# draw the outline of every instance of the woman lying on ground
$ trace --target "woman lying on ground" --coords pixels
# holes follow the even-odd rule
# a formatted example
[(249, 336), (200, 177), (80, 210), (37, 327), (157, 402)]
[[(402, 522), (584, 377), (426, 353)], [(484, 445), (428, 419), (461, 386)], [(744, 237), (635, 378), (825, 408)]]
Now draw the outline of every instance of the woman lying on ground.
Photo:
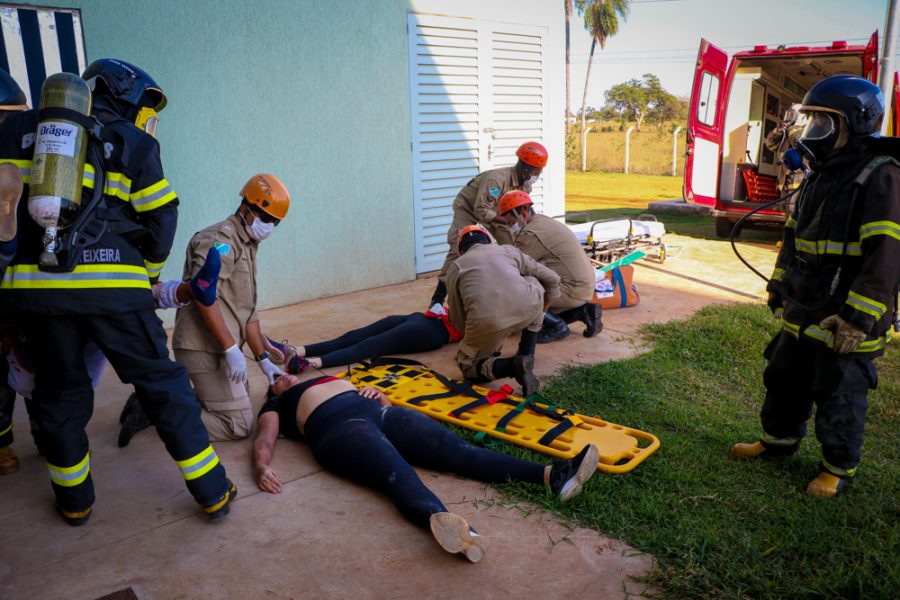
[(451, 553), (461, 553), (472, 562), (480, 560), (485, 552), (485, 542), (461, 516), (448, 512), (446, 507), (422, 482), (411, 465), (459, 475), (483, 482), (520, 481), (546, 485), (565, 502), (580, 492), (584, 483), (596, 470), (600, 451), (593, 445), (588, 445), (573, 459), (543, 465), (470, 445), (431, 418), (411, 409), (393, 406), (381, 391), (371, 387), (358, 388), (348, 381), (327, 376), (302, 381), (290, 374), (279, 378), (271, 388), (271, 396), (259, 412), (253, 457), (258, 486), (269, 493), (280, 493), (282, 482), (271, 464), (278, 434), (290, 439), (308, 441), (315, 459), (327, 470), (388, 495), (406, 519), (421, 528), (429, 528), (440, 546)]
[(463, 335), (450, 324), (445, 310), (438, 304), (429, 311), (389, 316), (364, 327), (350, 331), (334, 339), (304, 346), (291, 347), (268, 340), (270, 345), (275, 346), (277, 352), (287, 355), (285, 370), (289, 373), (299, 374), (310, 368), (322, 368), (349, 365), (372, 357), (425, 352), (438, 349), (447, 344), (459, 341)]

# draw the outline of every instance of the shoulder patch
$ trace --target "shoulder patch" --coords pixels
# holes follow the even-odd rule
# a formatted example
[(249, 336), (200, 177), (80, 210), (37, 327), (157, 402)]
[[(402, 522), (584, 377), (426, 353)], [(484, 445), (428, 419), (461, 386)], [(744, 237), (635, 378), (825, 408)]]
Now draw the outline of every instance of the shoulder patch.
[(221, 242), (214, 242), (213, 248), (218, 251), (220, 255), (224, 256), (228, 256), (230, 254), (231, 248), (229, 244)]
[(491, 187), (489, 190), (489, 194), (494, 198), (499, 198), (501, 190), (497, 187)]

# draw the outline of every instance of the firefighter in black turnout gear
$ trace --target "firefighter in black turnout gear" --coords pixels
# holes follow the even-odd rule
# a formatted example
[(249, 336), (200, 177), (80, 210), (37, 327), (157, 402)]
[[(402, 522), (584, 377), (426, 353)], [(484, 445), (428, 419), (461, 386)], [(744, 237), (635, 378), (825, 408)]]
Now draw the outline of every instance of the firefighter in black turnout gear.
[(815, 404), (816, 408), (816, 435), (823, 449), (819, 475), (808, 484), (808, 494), (830, 498), (844, 489), (860, 463), (868, 391), (877, 385), (877, 372), (872, 360), (883, 353), (896, 317), (900, 259), (900, 164), (886, 153), (896, 154), (896, 138), (879, 138), (885, 100), (877, 85), (859, 77), (838, 74), (818, 82), (805, 95), (801, 109), (809, 118), (798, 146), (811, 162), (812, 174), (805, 180), (794, 211), (785, 224), (783, 242), (769, 286), (769, 306), (782, 320), (782, 329), (769, 344), (764, 354), (768, 361), (763, 377), (767, 392), (761, 412), (762, 436), (758, 442), (734, 445), (731, 453), (740, 458), (792, 455), (798, 448)]
[(17, 310), (26, 335), (26, 354), (36, 369), (33, 419), (40, 431), (58, 511), (69, 525), (80, 525), (89, 518), (94, 501), (89, 444), (85, 429), (93, 409), (93, 393), (83, 353), (89, 339), (97, 344), (123, 382), (134, 385), (142, 405), (181, 472), (189, 491), (213, 521), (226, 515), (236, 492), (214, 450), (200, 418), (200, 405), (193, 394), (185, 369), (169, 358), (166, 333), (155, 313), (151, 292), (171, 248), (177, 222), (177, 197), (163, 174), (158, 143), (153, 136), (158, 112), (167, 104), (162, 90), (146, 72), (123, 61), (104, 59), (92, 63), (82, 76), (92, 90), (91, 117), (57, 112), (48, 114), (33, 110), (9, 118), (0, 127), (0, 162), (10, 160), (20, 168), (26, 185), (34, 175), (35, 131), (39, 119), (54, 118), (78, 122), (92, 132), (82, 182), (82, 223), (60, 232), (59, 268), (39, 266), (43, 229), (30, 219), (26, 208), (27, 188), (19, 205), (19, 244), (17, 256), (7, 268), (0, 289), (0, 308)]

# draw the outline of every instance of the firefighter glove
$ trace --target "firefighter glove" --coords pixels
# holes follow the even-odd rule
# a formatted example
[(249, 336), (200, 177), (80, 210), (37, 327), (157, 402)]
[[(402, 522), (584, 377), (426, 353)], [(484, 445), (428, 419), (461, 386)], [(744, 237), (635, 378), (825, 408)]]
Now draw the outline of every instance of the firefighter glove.
[(229, 379), (236, 384), (243, 384), (247, 382), (248, 375), (246, 361), (244, 355), (236, 343), (225, 351), (226, 366)]
[(783, 308), (781, 296), (779, 293), (773, 290), (768, 292), (767, 305), (774, 315), (777, 311), (777, 310)]
[(265, 358), (257, 362), (261, 370), (266, 376), (270, 385), (274, 385), (276, 377), (285, 375), (287, 373), (277, 366), (268, 358)]
[(843, 354), (851, 352), (857, 349), (860, 344), (866, 337), (866, 333), (842, 319), (840, 316), (835, 314), (827, 317), (820, 322), (819, 326), (823, 329), (832, 331), (833, 335), (833, 350), (837, 353)]

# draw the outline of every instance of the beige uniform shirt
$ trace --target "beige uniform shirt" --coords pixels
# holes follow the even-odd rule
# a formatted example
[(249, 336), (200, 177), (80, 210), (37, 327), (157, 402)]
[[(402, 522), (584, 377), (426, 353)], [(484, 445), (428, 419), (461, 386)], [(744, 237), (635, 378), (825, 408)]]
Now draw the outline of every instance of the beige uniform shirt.
[(592, 298), (595, 286), (595, 271), (583, 248), (571, 230), (563, 223), (541, 214), (535, 214), (529, 223), (522, 228), (515, 240), (515, 247), (556, 273), (560, 278), (560, 297), (553, 302), (551, 309), (567, 310), (584, 304)]
[(514, 165), (490, 170), (481, 173), (468, 182), (460, 191), (453, 202), (454, 222), (466, 221), (459, 229), (466, 225), (476, 223), (489, 224), (497, 215), (499, 198), (506, 192), (514, 190), (522, 190), (527, 193), (531, 193), (531, 185), (526, 182), (519, 182)]
[[(208, 251), (212, 246), (218, 250), (221, 258), (221, 267), (217, 287), (217, 302), (229, 332), (240, 348), (244, 343), (246, 325), (259, 319), (256, 309), (256, 255), (258, 244), (250, 239), (239, 217), (233, 214), (224, 221), (208, 227), (195, 234), (188, 245), (182, 281), (189, 281), (205, 262)], [(197, 309), (193, 304), (177, 309), (172, 348), (202, 351), (222, 354), (224, 350), (205, 326)]]
[(449, 316), (452, 324), (467, 336), (470, 331), (491, 332), (502, 330), (542, 314), (545, 295), (552, 298), (559, 294), (559, 275), (512, 246), (476, 244), (450, 266), (447, 277)]

